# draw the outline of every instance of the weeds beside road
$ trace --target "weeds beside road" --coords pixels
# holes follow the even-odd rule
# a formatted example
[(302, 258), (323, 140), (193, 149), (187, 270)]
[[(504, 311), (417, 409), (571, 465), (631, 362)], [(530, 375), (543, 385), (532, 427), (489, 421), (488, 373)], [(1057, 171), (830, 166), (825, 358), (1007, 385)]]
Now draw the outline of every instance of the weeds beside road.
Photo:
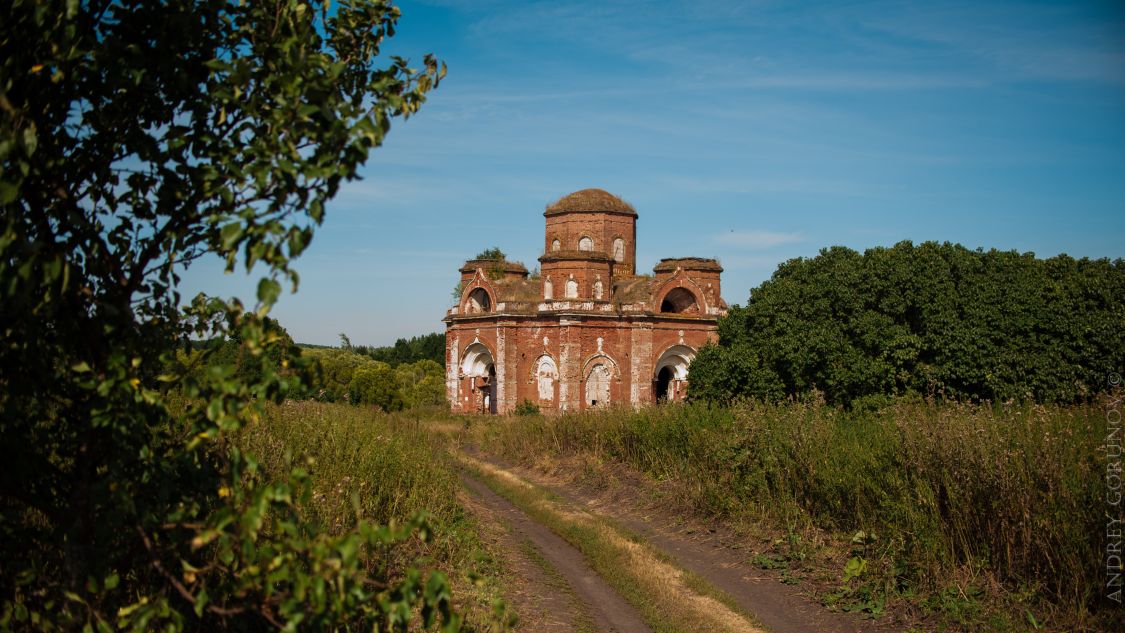
[(473, 420), (471, 436), (482, 448), (527, 465), (566, 462), (596, 476), (601, 465), (624, 464), (663, 484), (664, 502), (682, 511), (735, 523), (753, 523), (778, 535), (776, 546), (757, 554), (756, 564), (794, 572), (815, 572), (813, 557), (823, 545), (837, 552), (834, 587), (820, 589), (820, 599), (831, 606), (879, 616), (891, 605), (899, 605), (932, 622), (975, 628), (1115, 628), (1123, 614), (1104, 598), (1105, 498), (1105, 420), (1101, 406), (978, 406), (903, 402), (877, 412), (846, 413), (837, 408), (801, 404), (723, 408), (673, 406), (636, 411), (614, 410), (574, 415)]
[(888, 613), (922, 628), (1093, 630), (1120, 630), (1123, 614), (1104, 599), (1106, 424), (1102, 407), (978, 406), (902, 402), (877, 412), (853, 413), (819, 405), (745, 405), (737, 407), (670, 406), (637, 411), (615, 410), (551, 417), (454, 417), (440, 411), (388, 415), (357, 407), (297, 402), (267, 409), (266, 418), (244, 430), (238, 441), (272, 472), (292, 460), (306, 465), (314, 480), (314, 495), (305, 509), (326, 526), (346, 526), (358, 514), (383, 524), (428, 511), (437, 539), (381, 558), (393, 566), (421, 558), (422, 565), (446, 570), (455, 581), (456, 597), (478, 628), (503, 627), (512, 615), (495, 609), (503, 592), (505, 569), (480, 541), (475, 523), (457, 502), (458, 479), (452, 454), (461, 442), (471, 442), (485, 452), (577, 482), (622, 476), (626, 494), (649, 495), (666, 514), (726, 525), (758, 544), (731, 554), (813, 594), (831, 608), (883, 619)]

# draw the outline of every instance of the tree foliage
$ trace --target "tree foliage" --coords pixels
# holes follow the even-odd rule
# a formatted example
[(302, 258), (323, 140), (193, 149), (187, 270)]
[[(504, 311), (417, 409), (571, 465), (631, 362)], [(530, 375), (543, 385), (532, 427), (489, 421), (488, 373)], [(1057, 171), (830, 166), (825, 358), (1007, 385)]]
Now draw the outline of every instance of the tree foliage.
[(355, 346), (353, 351), (368, 356), (375, 360), (384, 362), (394, 367), (404, 364), (415, 363), (422, 360), (428, 360), (444, 366), (445, 344), (445, 335), (441, 333), (433, 333), (425, 335), (413, 337), (409, 339), (401, 338), (397, 339), (394, 345), (378, 347), (370, 346)]
[(309, 383), (309, 396), (322, 401), (374, 405), (387, 412), (422, 406), (440, 406), (446, 403), (443, 366), (428, 359), (392, 366), (385, 362), (374, 360), (353, 350), (335, 349), (305, 350), (304, 356), (314, 362), (317, 370)]
[[(309, 479), (301, 467), (273, 482), (226, 438), (260, 417), (262, 404), (299, 391), (304, 363), (281, 332), (264, 319), (286, 282), (298, 285), (291, 261), (304, 250), (324, 215), (324, 205), (382, 141), (393, 118), (414, 114), (445, 71), (430, 57), (419, 72), (402, 59), (378, 57), (383, 40), (393, 34), (399, 10), (380, 0), (328, 4), (314, 1), (148, 0), (16, 0), (8, 5), (0, 29), (0, 325), (5, 337), (0, 352), (0, 461), (0, 628), (324, 628), (341, 626), (403, 628), (413, 612), (455, 628), (445, 578), (373, 564), (369, 555), (404, 539), (429, 536), (424, 521), (386, 528), (359, 522), (353, 530), (329, 537), (300, 512)], [(185, 307), (176, 287), (182, 270), (209, 252), (224, 258), (228, 268), (264, 269), (255, 307), (198, 297)], [(202, 350), (202, 373), (183, 365), (195, 339), (218, 341)], [(210, 363), (229, 336), (238, 343), (237, 363)]]
[(502, 262), (506, 260), (506, 254), (498, 247), (491, 247), (482, 251), (476, 255), (475, 260), (485, 260)]
[(1125, 366), (1125, 261), (1076, 259), (1063, 255), (1042, 260), (1029, 253), (973, 250), (950, 244), (902, 242), (891, 248), (873, 248), (862, 254), (843, 247), (826, 248), (815, 258), (792, 260), (781, 265), (771, 279), (752, 291), (746, 307), (735, 306), (719, 324), (720, 345), (702, 350), (691, 367), (690, 395), (697, 399), (725, 401), (740, 395), (772, 399), (818, 393), (833, 403), (853, 403), (860, 399), (910, 394), (972, 400), (1078, 402), (1106, 389), (1106, 375)]
[(375, 405), (385, 411), (396, 411), (402, 409), (404, 405), (397, 387), (395, 371), (386, 363), (371, 361), (359, 366), (354, 372), (348, 384), (349, 401), (358, 404), (364, 404)]

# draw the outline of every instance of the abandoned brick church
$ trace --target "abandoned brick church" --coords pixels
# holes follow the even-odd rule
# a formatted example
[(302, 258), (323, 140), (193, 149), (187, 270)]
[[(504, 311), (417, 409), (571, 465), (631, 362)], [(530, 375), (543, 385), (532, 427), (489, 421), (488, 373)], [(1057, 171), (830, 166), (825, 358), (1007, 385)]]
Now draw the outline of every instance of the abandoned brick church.
[(546, 207), (545, 244), (539, 279), (531, 277), (522, 263), (471, 259), (460, 269), (462, 294), (458, 305), (448, 310), (446, 342), (447, 394), (454, 412), (509, 412), (526, 399), (544, 410), (577, 410), (623, 404), (639, 406), (664, 400), (681, 400), (686, 392), (689, 365), (700, 346), (716, 337), (717, 318), (727, 311), (720, 293), (720, 266), (715, 260), (698, 258), (663, 259), (654, 267), (654, 276), (636, 274), (636, 211), (629, 203), (601, 189), (587, 189), (567, 195)]

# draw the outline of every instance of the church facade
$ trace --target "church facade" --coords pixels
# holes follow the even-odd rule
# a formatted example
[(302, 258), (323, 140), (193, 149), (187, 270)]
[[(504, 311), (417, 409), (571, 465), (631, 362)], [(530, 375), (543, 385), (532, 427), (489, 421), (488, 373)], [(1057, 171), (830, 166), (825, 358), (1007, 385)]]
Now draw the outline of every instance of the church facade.
[(716, 338), (717, 319), (727, 311), (720, 293), (721, 266), (713, 258), (663, 258), (649, 275), (636, 274), (636, 210), (616, 196), (599, 189), (587, 189), (567, 195), (546, 207), (545, 239), (539, 277), (532, 277), (522, 264), (500, 260), (471, 260), (462, 265), (460, 302), (446, 313), (446, 382), (448, 399), (454, 412), (505, 413), (527, 400), (543, 410), (571, 411), (618, 405), (640, 406), (685, 397), (690, 363), (701, 345)]

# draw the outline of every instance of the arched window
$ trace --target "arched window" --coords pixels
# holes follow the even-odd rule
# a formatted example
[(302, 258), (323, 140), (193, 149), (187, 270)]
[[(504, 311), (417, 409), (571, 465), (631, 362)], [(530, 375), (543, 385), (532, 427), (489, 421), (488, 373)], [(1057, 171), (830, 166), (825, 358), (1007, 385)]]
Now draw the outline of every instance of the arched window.
[(553, 283), (549, 276), (545, 278), (544, 285), (544, 300), (553, 300)]
[(584, 236), (578, 241), (578, 250), (583, 251), (592, 251), (594, 246), (593, 241), (590, 237)]
[(551, 246), (551, 251), (559, 251), (561, 247), (561, 243), (559, 239), (558, 240), (557, 238), (552, 241)]
[(578, 283), (572, 278), (567, 280), (565, 290), (565, 298), (570, 299), (578, 298)]
[(694, 294), (690, 291), (682, 287), (678, 287), (669, 292), (662, 301), (660, 311), (668, 313), (690, 313), (699, 311), (699, 307)]
[(617, 262), (623, 262), (625, 257), (625, 244), (623, 239), (619, 237), (613, 240), (613, 259)]
[(554, 361), (550, 356), (544, 355), (537, 361), (535, 380), (536, 378), (538, 396), (541, 401), (549, 401), (553, 402), (555, 398), (555, 384), (558, 380), (559, 376), (557, 367)]
[(470, 313), (479, 312), (489, 312), (491, 308), (491, 301), (488, 292), (482, 288), (478, 287), (470, 293), (466, 302), (466, 312)]

